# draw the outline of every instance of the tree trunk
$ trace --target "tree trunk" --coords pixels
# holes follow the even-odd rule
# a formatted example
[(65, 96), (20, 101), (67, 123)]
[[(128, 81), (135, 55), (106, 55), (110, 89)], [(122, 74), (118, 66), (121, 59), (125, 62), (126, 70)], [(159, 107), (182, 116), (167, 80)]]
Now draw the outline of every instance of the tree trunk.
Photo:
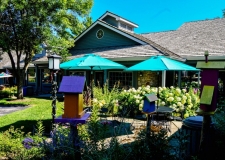
[(23, 84), (25, 75), (22, 70), (19, 75), (16, 76), (16, 78), (17, 84), (16, 82), (17, 86), (17, 99), (23, 99)]

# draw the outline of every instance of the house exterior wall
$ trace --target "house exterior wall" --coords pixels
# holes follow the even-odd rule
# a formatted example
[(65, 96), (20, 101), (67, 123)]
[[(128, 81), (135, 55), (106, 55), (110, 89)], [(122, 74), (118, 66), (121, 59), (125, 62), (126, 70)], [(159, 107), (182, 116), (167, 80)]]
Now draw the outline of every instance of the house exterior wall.
[[(147, 71), (138, 71), (136, 76), (137, 78), (137, 86), (139, 87), (149, 85), (153, 87), (159, 86), (158, 85), (157, 76), (157, 72)], [(161, 81), (161, 78), (158, 79)], [(161, 77), (161, 73), (160, 71), (160, 75)], [(158, 83), (161, 84), (161, 82)], [(142, 76), (139, 75), (141, 74)]]
[(118, 27), (118, 21), (115, 21), (117, 20), (113, 17), (107, 16), (101, 20), (103, 20), (103, 21), (107, 22), (107, 23), (112, 25), (116, 27)]
[[(135, 42), (134, 41), (127, 38), (109, 29), (99, 25), (97, 25), (94, 27), (87, 33), (76, 42), (74, 48), (71, 50), (76, 49), (86, 49), (91, 48), (106, 47), (115, 46), (132, 45), (139, 45), (139, 43)], [(102, 29), (104, 33), (104, 36), (100, 39), (99, 40), (96, 36), (96, 32), (100, 29)]]

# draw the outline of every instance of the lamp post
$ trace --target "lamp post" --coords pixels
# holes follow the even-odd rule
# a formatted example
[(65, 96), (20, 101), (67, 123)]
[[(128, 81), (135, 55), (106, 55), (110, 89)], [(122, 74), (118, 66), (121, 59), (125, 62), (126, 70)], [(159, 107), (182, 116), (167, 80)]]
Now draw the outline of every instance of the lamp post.
[(60, 68), (60, 62), (61, 56), (59, 56), (54, 53), (54, 54), (51, 55), (47, 57), (48, 59), (49, 69), (52, 74), (53, 72), (52, 88), (52, 92), (51, 90), (52, 96), (51, 95), (52, 101), (52, 122), (54, 125), (55, 120), (56, 108), (56, 101), (57, 97), (56, 92), (57, 94), (57, 88), (56, 73)]

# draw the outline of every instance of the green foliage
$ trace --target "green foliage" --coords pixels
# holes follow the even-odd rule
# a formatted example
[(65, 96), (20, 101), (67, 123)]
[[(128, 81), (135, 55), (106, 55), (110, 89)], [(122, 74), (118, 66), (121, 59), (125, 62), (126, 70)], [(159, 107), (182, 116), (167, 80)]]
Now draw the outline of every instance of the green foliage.
[(103, 87), (103, 88), (99, 86), (95, 86), (93, 87), (94, 97), (95, 98), (94, 101), (98, 101), (101, 103), (97, 104), (101, 107), (107, 108), (109, 113), (112, 114), (116, 114), (118, 111), (118, 99), (120, 95), (119, 86), (119, 82), (115, 84), (113, 88), (111, 89), (109, 89), (108, 82), (106, 82)]
[(8, 130), (0, 134), (0, 157), (4, 156), (10, 159), (35, 159), (40, 158), (43, 156), (42, 152), (43, 154), (42, 148), (40, 148), (38, 147), (38, 143), (32, 140), (32, 138), (29, 138), (32, 142), (27, 145), (26, 145), (24, 137), (31, 137), (29, 133), (25, 135), (24, 132), (23, 133), (21, 129), (24, 128), (22, 126), (20, 130), (19, 128), (15, 129), (12, 125)]
[[(33, 136), (29, 133), (25, 134), (21, 129), (14, 129), (13, 127), (6, 131), (0, 134), (0, 157), (3, 156), (14, 159), (76, 159), (77, 155), (84, 159), (98, 160), (106, 159), (121, 160), (126, 159), (133, 160), (140, 159), (138, 160), (150, 159), (175, 159), (177, 156), (169, 154), (173, 148), (168, 141), (167, 133), (163, 130), (157, 134), (151, 133), (148, 139), (146, 139), (146, 132), (143, 130), (133, 143), (122, 144), (118, 142), (119, 133), (114, 130), (113, 124), (106, 120), (100, 119), (99, 115), (100, 105), (99, 106), (100, 101), (93, 101), (92, 113), (90, 118), (86, 124), (81, 124), (77, 125), (79, 138), (76, 138), (76, 126), (72, 125), (69, 126), (65, 125), (56, 125), (56, 128), (51, 132), (50, 137), (46, 139), (43, 135), (46, 126), (42, 121), (46, 119), (46, 115), (43, 116), (44, 112), (41, 115), (37, 114), (32, 118), (35, 118), (35, 130)], [(51, 118), (51, 111), (47, 109), (47, 107), (42, 105), (48, 102), (48, 100), (29, 98), (22, 104), (31, 104), (30, 99), (33, 105), (29, 108), (36, 108), (39, 110), (32, 110), (28, 108), (26, 112), (20, 112), (17, 114), (12, 114), (13, 116), (6, 120), (15, 118), (16, 122), (27, 116), (30, 116), (35, 113), (45, 109), (49, 116), (47, 118)], [(7, 117), (0, 117), (0, 122)], [(121, 118), (121, 124), (124, 120)], [(13, 102), (9, 101), (8, 104)], [(49, 99), (49, 105), (50, 107), (50, 101)], [(16, 119), (17, 116), (20, 119)], [(28, 113), (32, 114), (27, 115)]]
[(40, 137), (43, 136), (45, 128), (42, 121), (40, 120), (38, 120), (35, 128), (35, 132), (34, 130), (36, 136)]
[[(157, 103), (156, 101), (156, 105), (163, 106), (167, 106), (173, 108), (175, 111), (174, 116), (180, 116), (184, 115), (184, 118), (188, 118), (187, 117), (196, 115), (195, 112), (199, 106), (199, 93), (194, 91), (191, 86), (188, 92), (184, 89), (176, 88), (172, 86), (169, 88), (163, 87), (159, 87), (159, 99)], [(121, 91), (119, 98), (119, 104), (122, 106), (123, 110), (133, 111), (134, 113), (138, 113), (143, 107), (143, 100), (145, 96), (145, 94), (153, 94), (157, 95), (158, 91), (158, 88), (154, 87), (147, 86), (145, 87), (140, 87), (137, 89), (132, 88), (128, 90), (125, 90)]]
[[(41, 119), (45, 128), (44, 134), (49, 134), (50, 132), (51, 127), (52, 111), (51, 100), (49, 99), (35, 98), (31, 98), (27, 97), (22, 100), (14, 100), (8, 101), (5, 99), (1, 99), (0, 102), (1, 105), (18, 106), (25, 106), (23, 107), (29, 106), (28, 108), (15, 112), (0, 117), (0, 131), (7, 131), (12, 124), (15, 128), (20, 128), (20, 126), (24, 126), (23, 131), (26, 133), (33, 131), (34, 127), (39, 120)], [(57, 105), (56, 116), (62, 115), (63, 111), (61, 108), (63, 107), (62, 102), (57, 102)]]
[(6, 98), (14, 96), (16, 93), (17, 87), (15, 86), (13, 87), (5, 87), (1, 90), (0, 91), (0, 98)]
[(149, 134), (146, 138), (146, 131), (144, 130), (142, 131), (141, 131), (133, 146), (132, 145), (131, 159), (135, 160), (136, 159), (140, 160), (151, 159), (163, 160), (165, 159), (170, 160), (174, 160), (174, 156), (171, 155), (171, 148), (172, 148), (169, 144), (167, 137), (167, 132), (164, 130), (160, 130), (157, 134), (153, 132), (150, 132), (150, 136)]
[[(17, 84), (18, 88), (17, 97), (22, 99), (22, 88), (26, 71), (30, 62), (35, 54), (39, 53), (42, 49), (41, 44), (47, 45), (47, 49), (51, 51), (61, 55), (64, 62), (69, 54), (68, 49), (74, 46), (74, 38), (86, 28), (91, 22), (89, 14), (93, 4), (93, 0), (80, 0), (76, 1), (72, 0), (53, 0), (37, 0), (35, 1), (31, 0), (27, 1), (23, 0), (22, 1), (16, 0), (5, 0), (1, 1), (0, 12), (0, 47), (4, 52), (8, 54), (12, 65), (13, 73), (17, 80)], [(20, 66), (19, 62), (24, 61), (24, 66)], [(24, 60), (21, 58), (25, 56)]]
[(70, 128), (64, 125), (56, 125), (56, 127), (51, 133), (51, 138), (52, 139), (43, 141), (40, 145), (43, 149), (44, 154), (43, 159), (60, 159), (58, 160), (65, 159), (75, 159), (76, 148), (74, 146), (74, 140), (73, 142), (74, 135), (70, 133)]
[(186, 152), (188, 143), (191, 143), (188, 140), (189, 134), (185, 134), (182, 130), (183, 129), (179, 129), (176, 133), (169, 138), (171, 142), (172, 141), (176, 141), (174, 142), (178, 145), (172, 147), (172, 152), (171, 152), (174, 157), (174, 159), (181, 160), (185, 160), (187, 157)]
[(220, 97), (219, 101), (218, 99), (218, 105), (215, 113), (212, 117), (212, 119), (214, 130), (214, 134), (211, 134), (211, 139), (213, 143), (211, 149), (212, 147), (212, 151), (214, 154), (213, 159), (217, 160), (221, 160), (224, 159), (224, 156), (220, 156), (225, 154), (222, 153), (224, 152), (223, 148), (225, 148), (225, 127), (224, 129), (225, 123), (225, 102), (224, 97)]

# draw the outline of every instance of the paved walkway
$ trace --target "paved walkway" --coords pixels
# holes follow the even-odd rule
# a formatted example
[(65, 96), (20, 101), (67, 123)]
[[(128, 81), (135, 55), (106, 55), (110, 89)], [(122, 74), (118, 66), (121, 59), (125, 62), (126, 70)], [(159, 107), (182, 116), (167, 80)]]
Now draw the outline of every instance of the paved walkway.
[[(129, 118), (111, 117), (101, 118), (102, 121), (107, 120), (109, 120), (113, 122), (115, 121), (119, 122), (123, 122), (117, 127), (120, 127), (121, 132), (123, 132), (122, 135), (117, 137), (119, 142), (123, 144), (124, 143), (129, 143), (134, 141), (137, 137), (139, 132), (144, 129), (146, 128), (146, 120), (141, 120)], [(176, 133), (182, 126), (182, 121), (171, 121), (169, 124), (169, 129), (168, 136), (170, 136)], [(176, 144), (177, 146), (176, 142), (173, 142), (174, 147)]]
[(9, 106), (5, 105), (7, 106), (0, 105), (0, 117), (13, 112), (21, 110), (28, 108), (28, 106)]

